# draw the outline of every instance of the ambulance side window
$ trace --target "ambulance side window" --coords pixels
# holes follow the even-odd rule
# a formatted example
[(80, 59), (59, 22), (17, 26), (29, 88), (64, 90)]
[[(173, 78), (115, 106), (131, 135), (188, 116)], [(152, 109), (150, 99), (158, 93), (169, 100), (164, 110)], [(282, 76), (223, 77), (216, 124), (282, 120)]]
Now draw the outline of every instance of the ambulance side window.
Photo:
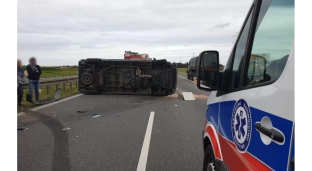
[(252, 9), (249, 16), (247, 21), (239, 38), (239, 39), (235, 48), (235, 52), (232, 70), (231, 81), (231, 89), (234, 89), (239, 87), (239, 84), (241, 76), (240, 77), (242, 66), (243, 68), (243, 61), (245, 54), (246, 46), (249, 32), (251, 23), (252, 15), (253, 17), (253, 12), (254, 10)]
[(250, 86), (265, 82), (273, 82), (277, 80), (282, 73), (287, 62), (288, 57), (293, 45), (294, 37), (294, 0), (267, 0), (262, 2), (258, 19), (257, 24), (256, 31), (254, 39), (247, 72), (246, 80), (244, 80), (244, 86)]

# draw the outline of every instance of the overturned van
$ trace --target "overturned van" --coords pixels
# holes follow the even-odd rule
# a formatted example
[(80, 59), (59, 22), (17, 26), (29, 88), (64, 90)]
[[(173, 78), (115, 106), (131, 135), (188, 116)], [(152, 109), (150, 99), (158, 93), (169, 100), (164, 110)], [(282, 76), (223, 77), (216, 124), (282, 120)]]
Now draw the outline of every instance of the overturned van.
[(130, 94), (164, 96), (173, 94), (175, 92), (177, 80), (177, 69), (175, 65), (165, 60), (134, 60), (112, 59), (101, 59), (87, 58), (79, 61), (78, 80), (78, 87), (80, 92), (86, 94), (98, 94), (102, 93), (111, 94)]

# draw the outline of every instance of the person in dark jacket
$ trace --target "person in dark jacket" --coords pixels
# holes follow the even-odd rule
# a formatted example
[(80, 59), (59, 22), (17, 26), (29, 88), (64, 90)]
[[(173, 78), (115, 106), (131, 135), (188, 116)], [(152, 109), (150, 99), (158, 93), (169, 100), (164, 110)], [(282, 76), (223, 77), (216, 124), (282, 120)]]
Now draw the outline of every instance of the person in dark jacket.
[(39, 100), (39, 93), (40, 83), (39, 81), (41, 73), (41, 69), (39, 65), (37, 65), (37, 61), (36, 61), (35, 57), (31, 57), (29, 60), (29, 65), (27, 65), (26, 69), (27, 69), (29, 84), (29, 90), (30, 100), (32, 100), (33, 90), (34, 88), (35, 90), (36, 101), (37, 100)]
[(17, 60), (17, 89), (18, 97), (17, 102), (18, 100), (18, 105), (21, 106), (21, 102), (23, 97), (23, 89), (22, 85), (24, 80), (24, 70), (22, 68), (22, 62), (19, 60)]

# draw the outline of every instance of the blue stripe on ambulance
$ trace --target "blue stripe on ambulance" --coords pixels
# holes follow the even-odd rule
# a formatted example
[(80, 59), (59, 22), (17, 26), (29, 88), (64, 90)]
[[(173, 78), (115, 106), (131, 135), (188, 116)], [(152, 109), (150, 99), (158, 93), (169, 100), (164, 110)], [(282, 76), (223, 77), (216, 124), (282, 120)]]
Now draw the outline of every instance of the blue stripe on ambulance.
[[(288, 160), (293, 126), (293, 122), (275, 115), (266, 112), (255, 108), (250, 106), (251, 119), (252, 125), (251, 140), (247, 151), (255, 157), (270, 167), (275, 170), (287, 170), (288, 165), (280, 164)], [(214, 103), (208, 105), (208, 109), (206, 115), (206, 119), (212, 123), (220, 134), (227, 139), (233, 142), (231, 122), (233, 109), (236, 101), (224, 101), (226, 102)], [(279, 145), (273, 142), (266, 146), (262, 141), (260, 137), (260, 133), (255, 129), (255, 123), (260, 121), (265, 116), (269, 117), (272, 122), (273, 126), (278, 129), (284, 134), (285, 138), (285, 142), (283, 145)], [(218, 118), (219, 111), (220, 113), (219, 117), (219, 123)], [(222, 153), (226, 153), (226, 151), (222, 151)], [(219, 110), (219, 104), (220, 106), (220, 111)]]

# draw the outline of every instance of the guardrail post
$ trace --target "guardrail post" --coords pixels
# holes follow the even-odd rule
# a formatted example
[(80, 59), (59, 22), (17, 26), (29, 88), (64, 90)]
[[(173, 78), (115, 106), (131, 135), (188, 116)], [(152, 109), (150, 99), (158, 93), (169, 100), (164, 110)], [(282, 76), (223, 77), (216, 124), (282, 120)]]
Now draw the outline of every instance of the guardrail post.
[(78, 84), (76, 80), (75, 82), (75, 86), (78, 87), (77, 84)]
[(59, 86), (58, 85), (57, 83), (56, 85), (56, 91), (57, 91)]
[(67, 84), (63, 83), (63, 89), (65, 90), (66, 85)]
[(72, 89), (72, 82), (70, 82), (70, 89)]
[(50, 90), (49, 86), (46, 86), (47, 94), (49, 94), (49, 90)]

